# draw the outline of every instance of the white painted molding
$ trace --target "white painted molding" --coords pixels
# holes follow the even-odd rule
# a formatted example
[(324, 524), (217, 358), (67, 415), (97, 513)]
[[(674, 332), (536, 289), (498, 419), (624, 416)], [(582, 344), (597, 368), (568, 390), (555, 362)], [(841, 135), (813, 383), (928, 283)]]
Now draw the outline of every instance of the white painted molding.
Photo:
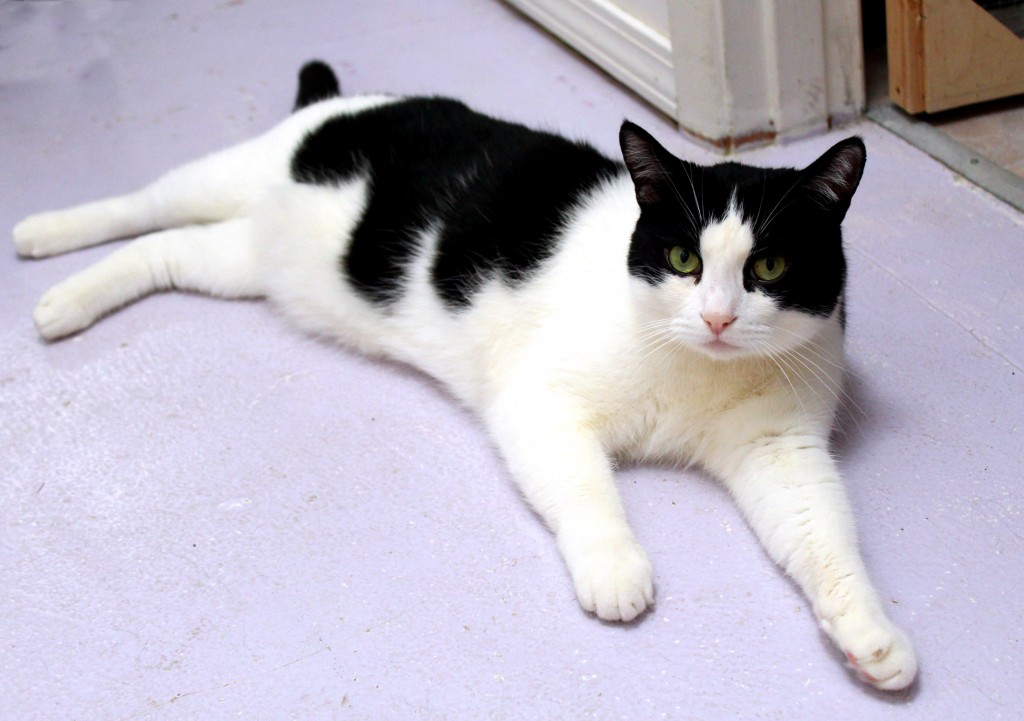
[(825, 47), (825, 62), (828, 93), (828, 108), (831, 124), (843, 124), (863, 114), (866, 110), (865, 67), (862, 28), (861, 6), (859, 0), (823, 0), (822, 5), (826, 38)]
[(665, 35), (609, 0), (506, 0), (511, 4), (553, 33), (660, 110), (674, 116), (676, 102), (672, 55), (669, 40)]
[(864, 72), (859, 0), (765, 0), (746, 2), (735, 0), (691, 0), (687, 2), (668, 2), (671, 46), (679, 100), (674, 116), (682, 129), (723, 150), (804, 136), (855, 118), (865, 110)]
[[(726, 150), (824, 131), (835, 123), (848, 121), (865, 111), (865, 98), (859, 0), (643, 0), (644, 21), (630, 11), (631, 0), (507, 0), (674, 119), (681, 129), (708, 144)], [(655, 17), (668, 17), (668, 27), (651, 27)], [(651, 12), (655, 2), (665, 2), (665, 14)]]

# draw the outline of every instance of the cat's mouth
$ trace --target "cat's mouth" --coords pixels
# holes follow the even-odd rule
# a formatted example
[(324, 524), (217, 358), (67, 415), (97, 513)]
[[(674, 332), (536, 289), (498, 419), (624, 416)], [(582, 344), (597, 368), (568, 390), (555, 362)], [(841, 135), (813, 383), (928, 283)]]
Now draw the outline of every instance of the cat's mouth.
[(719, 338), (716, 338), (703, 344), (703, 348), (712, 355), (718, 357), (732, 356), (738, 352), (743, 351), (741, 347), (730, 343)]

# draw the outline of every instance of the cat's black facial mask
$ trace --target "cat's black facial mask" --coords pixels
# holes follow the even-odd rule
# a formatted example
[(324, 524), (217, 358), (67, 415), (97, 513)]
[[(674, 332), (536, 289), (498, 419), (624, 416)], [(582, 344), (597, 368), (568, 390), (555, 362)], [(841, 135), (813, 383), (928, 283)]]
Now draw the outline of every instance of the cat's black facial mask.
[[(629, 271), (654, 285), (680, 275), (700, 284), (701, 274), (680, 274), (672, 262), (674, 248), (702, 256), (701, 237), (704, 230), (733, 212), (748, 226), (753, 240), (745, 266), (737, 269), (748, 292), (762, 291), (784, 307), (816, 315), (831, 315), (839, 301), (846, 277), (840, 227), (862, 175), (866, 157), (864, 143), (855, 136), (839, 142), (805, 169), (753, 167), (733, 162), (704, 167), (676, 158), (636, 124), (624, 122), (619, 135), (624, 160), (633, 180), (641, 213), (629, 252)], [(784, 271), (779, 275), (779, 263), (784, 261)]]

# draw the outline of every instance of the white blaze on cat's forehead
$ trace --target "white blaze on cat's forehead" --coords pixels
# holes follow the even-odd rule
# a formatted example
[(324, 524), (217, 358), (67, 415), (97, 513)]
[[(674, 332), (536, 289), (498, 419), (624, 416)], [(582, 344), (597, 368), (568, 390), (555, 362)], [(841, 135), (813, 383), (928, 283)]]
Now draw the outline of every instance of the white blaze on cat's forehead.
[(699, 286), (702, 315), (735, 316), (744, 294), (743, 279), (743, 268), (753, 248), (753, 235), (749, 224), (745, 221), (733, 198), (723, 219), (714, 221), (705, 227), (700, 237), (700, 252), (703, 263), (702, 277)]
[(731, 201), (725, 217), (707, 225), (702, 232), (700, 238), (700, 252), (705, 268), (705, 277), (709, 268), (724, 270), (742, 271), (743, 265), (753, 249), (754, 239), (750, 224), (744, 220), (741, 210)]

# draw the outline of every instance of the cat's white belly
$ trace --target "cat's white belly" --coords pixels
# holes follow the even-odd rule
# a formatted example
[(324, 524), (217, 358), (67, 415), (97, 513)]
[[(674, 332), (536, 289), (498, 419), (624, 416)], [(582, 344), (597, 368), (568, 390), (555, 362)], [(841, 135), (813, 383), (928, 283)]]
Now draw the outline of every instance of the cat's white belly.
[[(288, 183), (271, 190), (255, 216), (258, 236), (256, 246), (268, 298), (281, 313), (304, 330), (368, 354), (382, 356), (407, 363), (444, 383), (461, 401), (478, 408), (483, 402), (483, 387), (500, 369), (500, 359), (512, 355), (512, 346), (526, 338), (524, 319), (512, 312), (507, 290), (497, 280), (483, 286), (472, 311), (459, 314), (446, 309), (430, 283), (430, 265), (438, 231), (431, 226), (423, 231), (417, 245), (417, 256), (409, 260), (409, 276), (396, 303), (388, 306), (375, 305), (358, 295), (344, 274), (343, 261), (351, 235), (361, 218), (367, 202), (368, 182), (363, 177), (333, 187)], [(488, 322), (504, 317), (504, 322)]]

